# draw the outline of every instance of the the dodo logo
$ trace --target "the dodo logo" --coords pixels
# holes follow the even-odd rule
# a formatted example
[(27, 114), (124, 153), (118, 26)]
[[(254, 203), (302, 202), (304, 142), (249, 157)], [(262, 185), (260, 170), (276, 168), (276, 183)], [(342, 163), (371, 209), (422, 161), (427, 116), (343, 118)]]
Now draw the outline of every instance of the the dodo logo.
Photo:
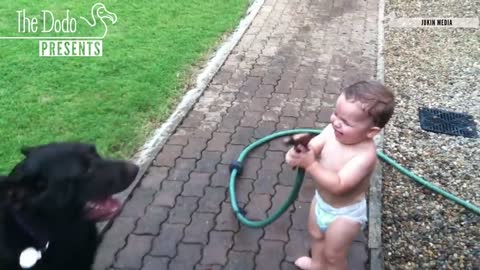
[[(0, 39), (39, 40), (39, 56), (103, 56), (103, 40), (106, 36), (108, 32), (108, 23), (114, 24), (118, 21), (116, 14), (108, 10), (103, 3), (96, 3), (91, 8), (89, 16), (85, 17), (81, 16), (78, 19), (70, 15), (70, 10), (66, 10), (63, 17), (57, 18), (53, 12), (49, 10), (43, 10), (36, 16), (31, 15), (24, 9), (16, 11), (17, 23), (17, 32), (22, 35), (1, 37)], [(83, 25), (83, 29), (90, 28), (95, 35), (91, 36), (78, 36), (77, 31)]]

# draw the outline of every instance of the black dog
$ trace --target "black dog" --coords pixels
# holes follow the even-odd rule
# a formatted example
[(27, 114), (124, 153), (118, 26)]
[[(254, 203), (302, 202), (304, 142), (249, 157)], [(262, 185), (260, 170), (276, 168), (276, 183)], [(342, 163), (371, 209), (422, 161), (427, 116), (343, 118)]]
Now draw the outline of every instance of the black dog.
[(120, 209), (119, 205), (111, 196), (127, 188), (134, 180), (138, 172), (138, 166), (126, 161), (103, 159), (97, 152), (94, 145), (76, 143), (55, 143), (23, 149), (24, 160), (17, 164), (8, 176), (0, 176), (0, 269), (17, 270), (23, 269), (42, 270), (91, 270), (99, 240), (96, 225), (96, 221), (113, 217)]

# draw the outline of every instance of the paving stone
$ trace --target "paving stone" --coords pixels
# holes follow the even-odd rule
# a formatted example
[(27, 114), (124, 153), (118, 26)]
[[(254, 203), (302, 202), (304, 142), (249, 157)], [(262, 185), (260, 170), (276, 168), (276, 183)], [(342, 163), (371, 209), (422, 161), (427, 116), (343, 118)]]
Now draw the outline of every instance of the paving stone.
[(202, 245), (198, 244), (192, 244), (180, 243), (178, 247), (178, 251), (177, 255), (171, 262), (168, 269), (183, 270), (192, 270), (195, 266), (201, 259)]
[(170, 210), (169, 215), (168, 222), (174, 224), (189, 224), (191, 221), (191, 217), (192, 213), (196, 210), (198, 201), (199, 198), (195, 197), (189, 197), (179, 196), (176, 201), (176, 204), (174, 208)]
[(250, 195), (250, 200), (246, 207), (246, 211), (248, 215), (248, 217), (254, 220), (262, 220), (266, 218), (266, 215), (267, 211), (271, 206), (271, 196), (267, 194), (259, 194), (252, 192)]
[[(177, 160), (176, 158), (174, 169), (181, 170), (191, 171), (192, 170), (195, 168), (196, 160), (197, 159), (191, 158), (178, 158)], [(170, 180), (177, 180), (175, 179), (174, 179), (173, 175), (170, 174), (169, 177)], [(170, 170), (173, 171), (175, 170)]]
[(303, 101), (303, 99), (307, 97), (307, 90), (295, 89), (293, 89), (288, 97), (290, 99), (288, 100), (299, 99), (299, 101)]
[(203, 255), (202, 264), (216, 264), (225, 265), (227, 261), (227, 252), (231, 247), (233, 243), (233, 233), (226, 231), (211, 231), (209, 235), (209, 240), (208, 244), (203, 251)]
[[(260, 115), (264, 112), (266, 107), (267, 107), (268, 102), (268, 98), (258, 97), (256, 98), (254, 98), (250, 104), (249, 109), (250, 112), (257, 112), (258, 115)], [(247, 117), (247, 115), (244, 116)]]
[(279, 80), (278, 83), (275, 88), (275, 92), (278, 93), (289, 93), (293, 86), (293, 82), (284, 78), (283, 78)]
[(125, 217), (133, 217), (137, 218), (143, 216), (145, 212), (146, 207), (152, 202), (155, 194), (155, 191), (151, 189), (143, 189), (139, 188), (139, 189), (134, 190), (133, 194), (129, 201), (123, 208), (121, 212), (120, 216)]
[(216, 152), (204, 151), (203, 150), (201, 159), (197, 162), (195, 169), (196, 172), (203, 172), (214, 173), (216, 169), (216, 165), (220, 163), (221, 159), (221, 152)]
[(146, 175), (142, 178), (141, 183), (141, 188), (148, 189), (150, 189), (158, 191), (160, 188), (162, 181), (167, 178), (169, 167), (157, 167), (153, 166), (148, 169), (148, 170)]
[(282, 110), (281, 115), (284, 116), (289, 117), (293, 117), (297, 118), (300, 116), (301, 104), (298, 104), (286, 103), (283, 109)]
[(265, 78), (262, 78), (262, 85), (260, 85), (259, 89), (256, 91), (255, 96), (258, 97), (266, 98), (270, 98), (272, 94), (274, 91), (274, 86), (272, 85), (276, 84), (276, 77), (270, 77), (266, 79)]
[(227, 191), (226, 188), (220, 187), (206, 187), (205, 190), (205, 195), (200, 199), (199, 203), (199, 207), (197, 211), (200, 212), (219, 213), (221, 209), (220, 208), (221, 203), (225, 200)]
[[(216, 106), (211, 106), (208, 112), (205, 113), (205, 120), (201, 123), (209, 122), (213, 123), (217, 123), (221, 122), (223, 115), (225, 115), (228, 108)], [(213, 132), (214, 131), (210, 129), (208, 130), (209, 132), (208, 139), (210, 139), (212, 135), (211, 135)]]
[(298, 269), (295, 265), (294, 263), (286, 261), (285, 261), (281, 263), (281, 270), (298, 270)]
[(279, 177), (279, 184), (286, 186), (293, 186), (295, 183), (297, 174), (297, 170), (295, 170), (287, 164), (283, 162), (282, 166), (282, 170), (278, 177)]
[(280, 130), (285, 130), (294, 129), (296, 126), (297, 121), (295, 117), (293, 117), (281, 116), (280, 119), (279, 123), (277, 123), (277, 129)]
[(225, 268), (221, 265), (211, 264), (206, 265), (198, 264), (195, 266), (195, 270), (222, 270)]
[(141, 269), (142, 270), (156, 270), (167, 269), (170, 259), (167, 257), (160, 257), (146, 256), (143, 261), (144, 261), (143, 266)]
[(170, 145), (166, 144), (162, 149), (153, 162), (154, 166), (162, 166), (173, 167), (175, 163), (175, 159), (179, 156), (183, 148), (183, 146), (179, 145)]
[(264, 235), (263, 229), (253, 228), (252, 228), (245, 226), (241, 226), (239, 232), (235, 233), (234, 237), (234, 241), (233, 250), (238, 251), (248, 251), (257, 252), (259, 249), (259, 242), (260, 238)]
[[(190, 168), (192, 169), (185, 169), (175, 168), (171, 168), (169, 172), (169, 175), (167, 176), (168, 180), (176, 181), (180, 181), (185, 182), (189, 180), (189, 176), (192, 171), (193, 171), (194, 167)], [(196, 159), (191, 159), (195, 162), (192, 164), (195, 164)]]
[(256, 139), (260, 139), (269, 135), (273, 134), (275, 131), (275, 127), (276, 123), (271, 121), (260, 121), (257, 128), (255, 128), (254, 132), (254, 136)]
[(297, 198), (297, 201), (302, 202), (310, 203), (312, 200), (315, 193), (315, 185), (313, 180), (308, 175), (304, 178), (304, 182), (302, 185)]
[(189, 138), (189, 143), (183, 148), (182, 152), (181, 157), (186, 158), (191, 158), (200, 159), (201, 155), (201, 153), (206, 147), (207, 142), (208, 138)]
[(286, 257), (285, 259), (290, 262), (294, 262), (298, 258), (302, 256), (308, 256), (308, 252), (310, 248), (310, 238), (307, 229), (302, 230), (292, 229), (289, 230), (289, 241), (287, 242), (285, 247)]
[(275, 123), (279, 122), (280, 113), (279, 111), (267, 110), (269, 111), (265, 111), (262, 116), (262, 120), (268, 122), (275, 122)]
[(172, 207), (175, 205), (175, 201), (177, 197), (182, 191), (183, 182), (166, 180), (162, 184), (162, 189), (158, 192), (155, 195), (155, 197), (152, 203), (153, 205), (157, 206), (161, 206)]
[(233, 270), (240, 270), (253, 269), (255, 268), (254, 259), (255, 253), (251, 252), (238, 252), (240, 251), (231, 250), (228, 255), (228, 265), (227, 263), (226, 269)]
[(134, 230), (135, 226), (135, 219), (130, 217), (116, 217), (111, 227), (105, 234), (99, 246), (93, 268), (96, 270), (105, 269), (112, 265), (115, 259), (115, 254), (122, 248), (126, 245), (126, 241), (129, 234)]
[(232, 133), (218, 132), (214, 132), (213, 134), (213, 138), (208, 142), (206, 150), (209, 151), (214, 151), (223, 152), (226, 150), (226, 146), (230, 140), (231, 134)]
[(330, 123), (331, 122), (330, 118), (333, 112), (333, 109), (331, 108), (322, 108), (318, 114), (317, 115), (317, 120), (320, 122), (326, 123)]
[(269, 99), (268, 108), (269, 108), (274, 111), (275, 107), (276, 109), (277, 107), (279, 112), (283, 107), (288, 97), (288, 95), (284, 93), (280, 93), (274, 92), (276, 93), (273, 93), (271, 98)]
[(181, 124), (181, 127), (190, 127), (194, 128), (198, 126), (198, 122), (199, 124), (204, 118), (204, 114), (201, 112), (193, 110), (194, 111), (189, 112), (189, 114), (183, 120)]
[[(201, 124), (197, 124), (195, 131), (192, 137), (195, 138), (206, 139), (207, 141), (211, 139), (213, 135), (213, 133), (217, 128), (218, 123), (216, 122), (211, 122), (203, 121), (199, 123)], [(189, 141), (190, 143), (190, 139), (189, 137)]]
[(264, 144), (260, 145), (255, 148), (248, 153), (247, 158), (255, 158), (264, 159), (265, 157), (265, 152), (266, 152), (268, 148), (268, 144)]
[(281, 262), (285, 256), (283, 248), (285, 243), (281, 241), (260, 240), (260, 251), (255, 258), (256, 266), (259, 269), (279, 269)]
[[(249, 202), (250, 200), (250, 194), (253, 190), (253, 184), (255, 181), (251, 179), (242, 178), (238, 178), (236, 182), (235, 189), (235, 194), (237, 201), (245, 204)], [(231, 202), (230, 197), (228, 197), (226, 202)]]
[(230, 174), (229, 166), (224, 164), (218, 164), (216, 167), (216, 171), (212, 176), (210, 185), (213, 187), (227, 187), (229, 186)]
[(254, 129), (255, 128), (247, 127), (238, 127), (236, 130), (236, 134), (235, 132), (232, 136), (231, 144), (236, 144), (245, 145), (245, 146), (250, 144), (253, 137)]
[(315, 126), (315, 122), (317, 121), (317, 117), (315, 112), (302, 112), (302, 114), (300, 118), (299, 118), (297, 122), (298, 128), (311, 128)]
[(271, 141), (270, 140), (269, 146), (269, 150), (276, 151), (280, 151), (286, 153), (291, 147), (292, 146), (287, 146), (284, 142), (284, 138), (277, 138)]
[(266, 67), (261, 65), (255, 64), (249, 74), (251, 76), (259, 77), (263, 77), (266, 73)]
[[(219, 125), (218, 132), (226, 132), (233, 133), (240, 122), (243, 119), (244, 115), (244, 109), (243, 109), (241, 104), (237, 103), (234, 103), (230, 109), (229, 108), (229, 113), (223, 116), (222, 120)], [(237, 111), (233, 111), (233, 110), (237, 109)]]
[(119, 252), (115, 261), (114, 266), (120, 268), (136, 268), (142, 264), (143, 257), (147, 254), (151, 247), (152, 243), (153, 236), (145, 235), (130, 235), (128, 238), (126, 247)]
[(205, 187), (209, 185), (209, 179), (211, 175), (211, 173), (196, 172), (192, 172), (190, 175), (190, 180), (184, 184), (182, 195), (183, 196), (194, 196), (201, 197), (204, 195), (204, 191)]
[(215, 230), (220, 231), (233, 231), (235, 232), (239, 230), (239, 222), (236, 218), (231, 207), (230, 203), (223, 202), (221, 206), (221, 210), (220, 214), (216, 217), (216, 221)]
[[(278, 240), (288, 242), (288, 229), (290, 228), (291, 224), (290, 214), (294, 211), (294, 206), (290, 206), (285, 213), (281, 216), (273, 223), (265, 228), (265, 234), (264, 239), (271, 240)], [(286, 199), (289, 195), (292, 189), (291, 187), (277, 185), (275, 188), (275, 194), (272, 199), (272, 207), (269, 209), (268, 214), (270, 216), (275, 212), (285, 203)]]
[(162, 223), (161, 230), (160, 234), (153, 239), (152, 249), (150, 252), (151, 255), (156, 256), (163, 256), (174, 257), (176, 254), (177, 246), (183, 236), (185, 225), (181, 224), (176, 224)]
[(209, 231), (213, 228), (215, 215), (210, 213), (199, 213), (197, 212), (193, 214), (191, 224), (187, 226), (184, 233), (184, 237), (182, 242), (187, 243), (191, 243), (206, 244), (208, 240), (208, 235)]
[(270, 151), (270, 150), (266, 152), (266, 157), (262, 162), (262, 170), (266, 167), (271, 170), (278, 172), (281, 170), (281, 166), (285, 161), (285, 153), (280, 151)]
[(243, 119), (241, 120), (240, 125), (242, 127), (249, 127), (253, 128), (257, 127), (258, 122), (260, 121), (262, 116), (263, 112), (259, 111), (255, 111), (251, 109), (250, 110), (252, 111), (249, 111), (245, 112), (245, 115)]
[(261, 159), (253, 157), (249, 157), (244, 160), (243, 168), (242, 171), (240, 175), (242, 178), (257, 179), (257, 172), (261, 167)]
[(325, 89), (325, 93), (330, 94), (340, 94), (342, 86), (341, 85), (341, 80), (328, 80), (326, 85), (324, 89)]
[(267, 165), (265, 165), (265, 163), (269, 164), (263, 160), (262, 163), (263, 163), (262, 167), (258, 172), (258, 177), (254, 183), (254, 192), (257, 194), (266, 194), (273, 195), (274, 193), (274, 186), (277, 184), (278, 180), (278, 171), (272, 169)]
[(195, 129), (193, 128), (178, 128), (175, 133), (171, 136), (167, 142), (168, 145), (186, 145), (188, 142), (188, 138), (194, 133)]
[(245, 83), (243, 88), (241, 90), (250, 94), (253, 96), (256, 91), (261, 83), (261, 79), (260, 77), (248, 76)]
[(300, 202), (296, 201), (294, 204), (295, 210), (293, 211), (292, 218), (292, 223), (293, 221), (292, 227), (293, 229), (302, 230), (306, 230), (307, 228), (307, 223), (309, 212), (310, 207), (310, 203), (304, 202)]
[(307, 112), (312, 112), (316, 113), (320, 111), (322, 109), (323, 95), (324, 94), (320, 93), (320, 97), (310, 97), (304, 100), (303, 106), (302, 107), (302, 111)]
[(228, 145), (227, 147), (227, 151), (222, 154), (222, 158), (221, 163), (224, 164), (230, 165), (233, 161), (237, 160), (237, 159), (239, 155), (243, 150), (245, 146), (241, 145)]
[(168, 215), (169, 208), (156, 206), (155, 205), (151, 205), (147, 207), (145, 215), (138, 220), (134, 234), (141, 235), (158, 235), (160, 231), (160, 225), (167, 219)]

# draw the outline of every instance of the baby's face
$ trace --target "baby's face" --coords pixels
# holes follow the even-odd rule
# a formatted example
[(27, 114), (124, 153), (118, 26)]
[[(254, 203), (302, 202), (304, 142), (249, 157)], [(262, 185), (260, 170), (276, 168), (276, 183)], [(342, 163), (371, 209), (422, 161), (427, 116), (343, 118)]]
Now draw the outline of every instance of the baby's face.
[(367, 112), (362, 109), (362, 103), (347, 100), (343, 94), (339, 96), (336, 105), (335, 110), (332, 114), (330, 119), (335, 132), (335, 136), (338, 141), (344, 144), (355, 144), (367, 139), (369, 134), (374, 126), (372, 118), (368, 114)]

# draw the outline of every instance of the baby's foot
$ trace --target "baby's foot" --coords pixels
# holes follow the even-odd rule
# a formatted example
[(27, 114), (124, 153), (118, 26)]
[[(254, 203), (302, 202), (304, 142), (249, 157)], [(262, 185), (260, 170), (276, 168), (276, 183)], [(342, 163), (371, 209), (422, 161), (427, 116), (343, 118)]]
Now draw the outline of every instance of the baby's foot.
[(297, 259), (294, 264), (299, 268), (304, 270), (308, 270), (311, 269), (312, 259), (310, 257), (304, 256)]

